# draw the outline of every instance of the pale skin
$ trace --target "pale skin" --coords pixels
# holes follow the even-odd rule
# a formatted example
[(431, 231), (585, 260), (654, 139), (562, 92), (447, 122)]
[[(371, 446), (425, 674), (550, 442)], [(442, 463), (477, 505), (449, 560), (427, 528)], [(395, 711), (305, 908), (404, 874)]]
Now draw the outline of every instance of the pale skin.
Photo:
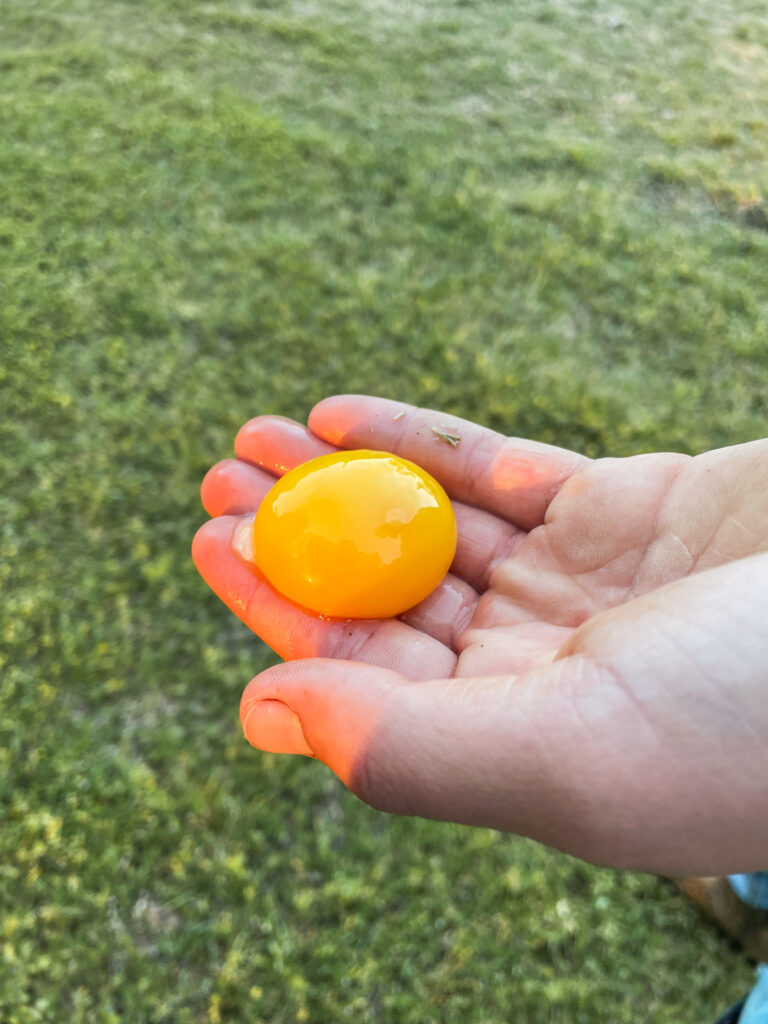
[[(196, 535), (192, 557), (205, 580), (236, 614), (286, 661), (254, 677), (244, 692), (240, 714), (249, 742), (263, 750), (304, 754), (324, 761), (359, 798), (380, 809), (521, 833), (595, 863), (679, 875), (763, 871), (768, 865), (768, 438), (691, 457), (671, 452), (593, 461), (573, 452), (518, 438), (509, 438), (453, 416), (378, 398), (351, 395), (328, 398), (313, 409), (307, 427), (277, 416), (259, 416), (240, 429), (233, 458), (215, 465), (202, 484), (202, 502), (212, 518)], [(293, 466), (338, 447), (383, 449), (417, 462), (440, 481), (453, 501), (460, 533), (456, 558), (443, 584), (419, 606), (393, 620), (325, 621), (283, 600), (247, 561), (248, 524), (273, 481)], [(431, 428), (462, 438), (454, 448)]]

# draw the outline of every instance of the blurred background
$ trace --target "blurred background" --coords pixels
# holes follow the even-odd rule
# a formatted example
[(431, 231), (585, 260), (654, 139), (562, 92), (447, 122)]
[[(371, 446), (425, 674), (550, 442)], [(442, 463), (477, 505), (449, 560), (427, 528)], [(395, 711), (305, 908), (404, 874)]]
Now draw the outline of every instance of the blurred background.
[(3, 0), (0, 10), (0, 1007), (1, 1024), (167, 1024), (383, 1022), (430, 1024), (708, 1022), (750, 985), (751, 967), (661, 878), (599, 870), (512, 836), (380, 815), (360, 804), (319, 764), (255, 753), (242, 738), (236, 714), (242, 686), (275, 658), (207, 590), (190, 563), (189, 541), (203, 517), (197, 487), (208, 465), (227, 454), (242, 421), (265, 411), (301, 419), (328, 393), (359, 391), (431, 406), (513, 433), (603, 456), (662, 449), (695, 452), (765, 436), (768, 386), (768, 13), (764, 0), (552, 0), (37, 0)]

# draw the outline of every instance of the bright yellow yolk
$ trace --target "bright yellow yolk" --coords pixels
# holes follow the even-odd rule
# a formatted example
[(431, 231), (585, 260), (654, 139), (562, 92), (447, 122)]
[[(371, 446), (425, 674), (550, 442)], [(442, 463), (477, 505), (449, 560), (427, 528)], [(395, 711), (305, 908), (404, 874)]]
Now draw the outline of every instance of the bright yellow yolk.
[(450, 502), (442, 487), (416, 464), (387, 453), (360, 449), (321, 456), (290, 471), (276, 483), (263, 500), (256, 515), (253, 534), (256, 564), (275, 588), (292, 601), (323, 615), (347, 618), (381, 618), (395, 616), (417, 604), (431, 592), (443, 578), (453, 559), (456, 546), (456, 522)]

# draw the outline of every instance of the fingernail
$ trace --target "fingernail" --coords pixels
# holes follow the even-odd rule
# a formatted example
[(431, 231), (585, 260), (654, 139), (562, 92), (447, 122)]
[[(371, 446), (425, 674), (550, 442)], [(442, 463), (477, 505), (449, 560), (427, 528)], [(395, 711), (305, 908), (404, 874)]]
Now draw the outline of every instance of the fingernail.
[(235, 528), (232, 535), (232, 546), (236, 553), (247, 562), (255, 564), (255, 553), (253, 543), (253, 529), (254, 520), (251, 515), (248, 518), (240, 522)]
[(242, 724), (246, 738), (251, 745), (266, 752), (314, 756), (305, 738), (299, 717), (282, 701), (269, 699), (256, 702), (243, 719)]

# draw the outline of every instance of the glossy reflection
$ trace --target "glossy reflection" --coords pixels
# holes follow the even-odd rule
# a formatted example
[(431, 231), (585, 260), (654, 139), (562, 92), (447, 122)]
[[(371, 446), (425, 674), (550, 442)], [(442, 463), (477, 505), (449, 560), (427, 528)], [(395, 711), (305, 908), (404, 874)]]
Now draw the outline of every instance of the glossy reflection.
[(286, 597), (321, 614), (347, 618), (380, 618), (396, 616), (425, 598), (443, 578), (452, 561), (456, 545), (456, 523), (450, 501), (441, 486), (419, 466), (390, 454), (365, 449), (321, 456), (294, 469), (279, 480), (261, 503), (254, 524), (254, 546), (257, 565), (274, 587)]

